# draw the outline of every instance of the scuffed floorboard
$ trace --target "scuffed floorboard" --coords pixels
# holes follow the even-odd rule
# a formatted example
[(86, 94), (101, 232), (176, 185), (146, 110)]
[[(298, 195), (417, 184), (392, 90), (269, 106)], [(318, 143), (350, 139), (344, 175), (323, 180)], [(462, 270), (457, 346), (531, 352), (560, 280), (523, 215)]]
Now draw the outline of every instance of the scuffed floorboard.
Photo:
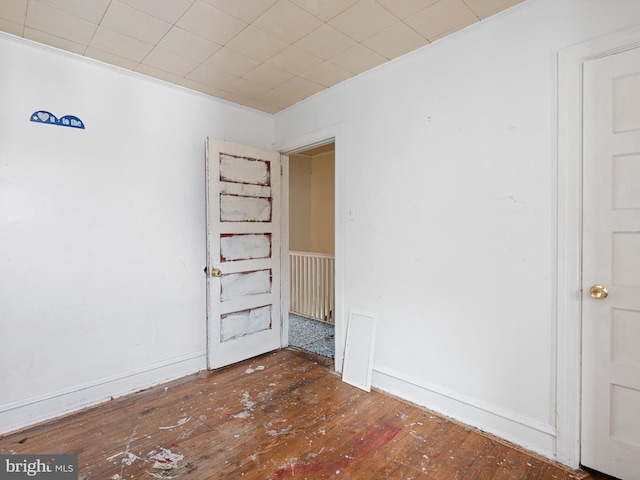
[(75, 453), (79, 455), (79, 479), (117, 480), (132, 479), (330, 479), (368, 480), (389, 478), (406, 480), (447, 479), (471, 480), (600, 478), (568, 470), (425, 410), (379, 392), (366, 393), (342, 382), (339, 376), (331, 372), (331, 359), (290, 349), (263, 356), (213, 372), (205, 372), (105, 403), (97, 407), (20, 432), (0, 438), (0, 454)]

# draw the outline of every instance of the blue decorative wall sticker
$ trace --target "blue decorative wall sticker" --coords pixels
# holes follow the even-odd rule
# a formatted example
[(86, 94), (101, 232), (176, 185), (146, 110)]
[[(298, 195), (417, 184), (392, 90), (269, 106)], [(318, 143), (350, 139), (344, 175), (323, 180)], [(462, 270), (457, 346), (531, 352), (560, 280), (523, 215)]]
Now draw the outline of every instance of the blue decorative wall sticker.
[(30, 120), (31, 122), (42, 123), (61, 126), (74, 128), (85, 129), (84, 123), (78, 117), (71, 115), (66, 115), (60, 118), (58, 118), (51, 113), (43, 110), (32, 113)]

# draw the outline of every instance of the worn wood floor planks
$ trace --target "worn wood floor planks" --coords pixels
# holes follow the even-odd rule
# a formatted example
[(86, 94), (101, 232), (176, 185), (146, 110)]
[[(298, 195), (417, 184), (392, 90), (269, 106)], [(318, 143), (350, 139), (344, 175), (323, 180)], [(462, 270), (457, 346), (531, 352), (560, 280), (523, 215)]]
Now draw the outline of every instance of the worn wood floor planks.
[(538, 480), (600, 479), (604, 477), (571, 471), (426, 410), (376, 391), (367, 393), (344, 383), (331, 369), (331, 360), (289, 348), (213, 372), (205, 372), (111, 401), (91, 409), (0, 438), (0, 453), (35, 454), (79, 454), (79, 479), (110, 480), (172, 478), (190, 480), (221, 479), (324, 479), (483, 480), (521, 479)]

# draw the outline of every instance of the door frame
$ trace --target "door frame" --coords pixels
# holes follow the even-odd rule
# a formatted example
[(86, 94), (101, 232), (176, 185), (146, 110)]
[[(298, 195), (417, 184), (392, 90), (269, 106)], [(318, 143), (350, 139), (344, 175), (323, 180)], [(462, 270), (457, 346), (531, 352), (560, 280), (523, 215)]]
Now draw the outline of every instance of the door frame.
[(288, 346), (289, 276), (289, 264), (288, 260), (289, 242), (289, 160), (287, 155), (332, 142), (335, 144), (335, 236), (334, 240), (335, 250), (335, 269), (334, 273), (335, 303), (334, 321), (335, 325), (335, 360), (334, 367), (337, 372), (342, 372), (346, 334), (345, 298), (344, 294), (345, 262), (345, 162), (343, 132), (343, 124), (340, 123), (275, 143), (273, 148), (283, 156), (282, 202), (281, 220), (282, 248), (281, 303), (283, 322), (283, 329), (282, 346)]
[(582, 271), (582, 128), (583, 66), (585, 62), (640, 46), (640, 27), (632, 27), (559, 51), (558, 56), (558, 97), (556, 175), (556, 187), (555, 191), (557, 208), (555, 221), (556, 229), (556, 295), (555, 300), (556, 348), (556, 460), (573, 468), (580, 467), (581, 413)]

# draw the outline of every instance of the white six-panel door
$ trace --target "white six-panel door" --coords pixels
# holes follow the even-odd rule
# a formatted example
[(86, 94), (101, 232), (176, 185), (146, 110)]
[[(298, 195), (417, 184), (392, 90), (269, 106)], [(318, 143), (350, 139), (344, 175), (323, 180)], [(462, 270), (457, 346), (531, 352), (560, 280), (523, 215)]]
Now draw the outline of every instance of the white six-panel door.
[(583, 145), (583, 262), (582, 307), (583, 315), (581, 464), (626, 480), (640, 479), (640, 48), (584, 63)]
[(278, 153), (209, 138), (206, 159), (207, 197), (207, 317), (207, 340), (208, 368), (217, 368), (281, 348), (280, 271), (281, 267), (280, 228), (280, 157)]

